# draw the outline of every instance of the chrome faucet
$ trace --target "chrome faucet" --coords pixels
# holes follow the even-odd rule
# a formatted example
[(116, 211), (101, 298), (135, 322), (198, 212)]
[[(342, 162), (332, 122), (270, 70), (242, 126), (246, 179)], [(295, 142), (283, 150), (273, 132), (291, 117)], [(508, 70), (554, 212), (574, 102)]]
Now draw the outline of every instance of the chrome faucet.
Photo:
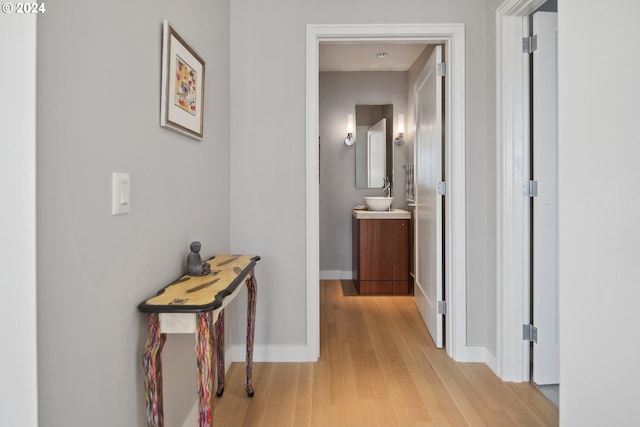
[(388, 177), (385, 177), (383, 181), (383, 185), (382, 189), (386, 192), (386, 197), (391, 197), (391, 186), (390, 181)]

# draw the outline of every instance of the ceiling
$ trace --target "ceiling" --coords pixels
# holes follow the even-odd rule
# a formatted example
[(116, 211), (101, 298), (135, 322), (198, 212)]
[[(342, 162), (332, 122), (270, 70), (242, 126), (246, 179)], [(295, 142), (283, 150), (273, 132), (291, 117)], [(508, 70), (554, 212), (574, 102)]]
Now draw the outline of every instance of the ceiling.
[[(319, 50), (319, 68), (320, 72), (329, 71), (404, 71), (408, 70), (428, 44), (408, 43), (368, 43), (364, 42), (352, 43), (335, 43), (320, 43)], [(377, 54), (383, 52), (388, 54), (385, 58), (378, 58)]]

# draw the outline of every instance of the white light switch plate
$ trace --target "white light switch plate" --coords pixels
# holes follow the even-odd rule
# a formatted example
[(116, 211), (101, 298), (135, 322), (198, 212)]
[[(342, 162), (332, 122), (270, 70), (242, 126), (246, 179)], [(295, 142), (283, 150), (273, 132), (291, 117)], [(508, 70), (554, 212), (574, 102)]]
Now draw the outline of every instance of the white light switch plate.
[(115, 215), (126, 214), (130, 212), (131, 198), (131, 182), (129, 173), (120, 173), (114, 172), (112, 175), (112, 214)]

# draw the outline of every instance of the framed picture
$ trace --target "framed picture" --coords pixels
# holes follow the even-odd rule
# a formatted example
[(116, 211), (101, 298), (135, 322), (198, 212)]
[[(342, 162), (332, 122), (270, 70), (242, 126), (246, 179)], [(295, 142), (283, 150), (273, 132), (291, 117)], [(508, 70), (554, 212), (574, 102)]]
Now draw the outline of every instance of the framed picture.
[(161, 126), (196, 139), (203, 139), (203, 119), (205, 76), (205, 63), (202, 59), (185, 41), (165, 19), (163, 25), (162, 83), (161, 108)]

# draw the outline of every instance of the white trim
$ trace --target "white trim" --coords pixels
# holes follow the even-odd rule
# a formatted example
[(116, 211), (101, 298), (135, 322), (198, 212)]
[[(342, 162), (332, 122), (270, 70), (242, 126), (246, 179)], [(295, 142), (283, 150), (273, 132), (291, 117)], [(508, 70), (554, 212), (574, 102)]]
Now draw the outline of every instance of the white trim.
[(522, 186), (529, 175), (529, 57), (522, 52), (522, 37), (527, 36), (529, 31), (527, 16), (547, 0), (506, 0), (496, 11), (496, 35), (497, 145), (497, 309), (497, 373), (503, 380), (518, 382), (529, 380), (529, 365), (530, 359), (529, 344), (522, 339), (522, 325), (530, 319), (529, 298), (530, 251), (528, 234), (530, 219), (529, 198), (523, 196)]
[(347, 271), (335, 270), (321, 270), (320, 273), (320, 280), (353, 280), (353, 273), (351, 270)]
[[(272, 345), (255, 345), (254, 348), (253, 358), (254, 362), (312, 362), (317, 361), (317, 357), (313, 356), (309, 351), (308, 346)], [(240, 362), (244, 363), (246, 358), (246, 345), (233, 345), (227, 353), (231, 357), (224, 360), (233, 362)]]
[(0, 134), (2, 138), (0, 145), (0, 193), (4, 202), (0, 214), (0, 270), (3, 276), (0, 288), (3, 296), (0, 306), (2, 321), (0, 325), (0, 339), (4, 349), (0, 358), (0, 424), (5, 425), (19, 425), (23, 427), (38, 427), (38, 331), (36, 223), (37, 213), (36, 168), (37, 138), (36, 132), (37, 124), (37, 15), (19, 16), (0, 16), (0, 57), (10, 60), (12, 67), (3, 67), (0, 71), (0, 79), (12, 83), (3, 87), (3, 95), (0, 101)]
[(182, 426), (183, 427), (196, 427), (198, 426), (199, 416), (198, 404), (199, 404), (198, 400), (196, 400), (190, 412), (184, 422)]
[(319, 136), (319, 69), (318, 34), (307, 26), (306, 43), (306, 148), (306, 279), (307, 301), (307, 345), (309, 356), (319, 358), (320, 352), (319, 269), (319, 152), (317, 140)]
[(307, 25), (307, 105), (306, 110), (307, 132), (306, 137), (307, 169), (306, 177), (307, 299), (307, 346), (310, 355), (319, 356), (319, 220), (318, 148), (317, 141), (319, 133), (318, 99), (318, 60), (319, 42), (324, 41), (413, 41), (444, 43), (449, 65), (450, 78), (445, 89), (446, 99), (451, 101), (446, 104), (446, 117), (450, 118), (445, 129), (447, 141), (445, 154), (446, 162), (446, 182), (449, 190), (445, 237), (450, 244), (446, 246), (446, 294), (451, 295), (452, 315), (446, 317), (446, 326), (448, 333), (447, 352), (454, 360), (465, 360), (469, 358), (466, 342), (466, 218), (465, 187), (465, 24), (392, 24), (388, 25)]
[(497, 376), (497, 357), (492, 353), (484, 346), (467, 346), (466, 352), (469, 360), (465, 360), (460, 362), (465, 362), (469, 361), (474, 362), (484, 362)]
[[(182, 427), (198, 427), (199, 417), (198, 405), (199, 403), (198, 399), (196, 398), (193, 405), (191, 410), (187, 417), (183, 423)], [(235, 361), (232, 356), (234, 351), (232, 346), (228, 346), (225, 350), (225, 373), (228, 373), (231, 363)], [(243, 359), (237, 361), (245, 363), (245, 360)], [(243, 348), (247, 348), (244, 345)]]

